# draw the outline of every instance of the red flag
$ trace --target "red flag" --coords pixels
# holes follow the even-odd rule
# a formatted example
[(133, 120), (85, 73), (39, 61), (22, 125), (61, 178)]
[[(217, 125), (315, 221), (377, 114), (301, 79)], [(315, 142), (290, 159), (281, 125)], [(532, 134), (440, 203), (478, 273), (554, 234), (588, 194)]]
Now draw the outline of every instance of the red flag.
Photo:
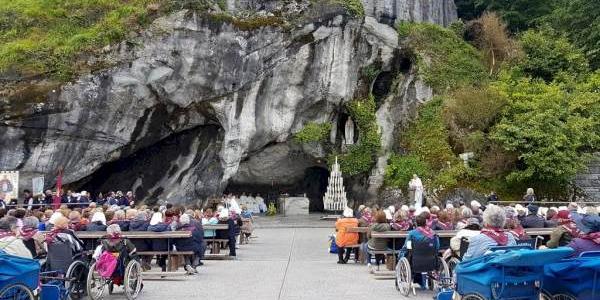
[(61, 204), (62, 181), (63, 170), (60, 168), (57, 175), (56, 188), (56, 194), (53, 199), (53, 207), (55, 210), (59, 208)]

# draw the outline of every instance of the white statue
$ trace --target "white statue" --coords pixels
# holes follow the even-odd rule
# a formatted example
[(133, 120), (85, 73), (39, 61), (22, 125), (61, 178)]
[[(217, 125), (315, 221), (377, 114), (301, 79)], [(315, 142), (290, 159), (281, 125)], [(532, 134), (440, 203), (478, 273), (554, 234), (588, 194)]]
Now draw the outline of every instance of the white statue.
[(409, 189), (414, 191), (414, 202), (415, 200), (414, 206), (417, 211), (421, 210), (423, 198), (423, 190), (424, 190), (422, 182), (420, 178), (415, 174), (413, 174), (413, 177), (409, 183)]
[(348, 145), (350, 145), (354, 144), (354, 124), (350, 117), (348, 119), (345, 125), (345, 143)]

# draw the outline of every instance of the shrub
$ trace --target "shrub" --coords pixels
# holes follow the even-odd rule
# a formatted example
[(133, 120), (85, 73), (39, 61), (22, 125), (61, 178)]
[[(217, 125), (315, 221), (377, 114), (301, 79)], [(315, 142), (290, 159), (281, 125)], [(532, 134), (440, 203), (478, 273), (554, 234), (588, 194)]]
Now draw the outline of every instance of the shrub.
[(417, 56), (417, 64), (419, 68), (419, 72), (427, 84), (439, 92), (443, 92), (447, 89), (465, 85), (480, 84), (486, 82), (487, 76), (482, 60), (481, 54), (473, 47), (460, 38), (451, 30), (437, 25), (422, 23), (406, 23), (402, 22), (397, 25), (397, 30), (400, 36), (406, 38), (407, 45)]
[(295, 134), (294, 138), (297, 142), (302, 143), (318, 142), (325, 141), (329, 135), (332, 126), (331, 123), (320, 123), (308, 122), (302, 129), (302, 130)]
[(418, 156), (410, 154), (405, 156), (393, 155), (389, 158), (385, 176), (385, 182), (386, 186), (401, 188), (406, 188), (414, 173), (423, 178), (429, 178), (431, 175), (431, 171), (427, 163), (423, 162)]

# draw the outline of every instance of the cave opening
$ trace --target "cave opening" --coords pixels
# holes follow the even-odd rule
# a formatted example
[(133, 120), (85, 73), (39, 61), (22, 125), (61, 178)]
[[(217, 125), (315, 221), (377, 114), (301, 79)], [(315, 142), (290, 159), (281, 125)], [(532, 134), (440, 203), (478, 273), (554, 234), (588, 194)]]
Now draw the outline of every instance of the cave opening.
[(389, 94), (391, 90), (394, 77), (393, 73), (389, 71), (384, 71), (379, 73), (373, 83), (372, 90), (372, 95), (374, 96), (378, 109), (385, 98)]
[[(337, 124), (336, 143), (341, 143), (341, 144), (345, 143), (346, 139), (346, 124), (349, 119), (351, 119), (350, 115), (342, 111), (337, 119)], [(353, 144), (357, 143), (359, 136), (359, 132), (358, 125), (354, 122), (354, 126), (352, 142), (351, 144)]]
[(309, 200), (309, 212), (322, 212), (324, 208), (322, 200), (327, 188), (329, 172), (326, 168), (318, 166), (305, 168), (304, 175), (298, 180), (291, 184), (282, 184), (278, 182), (277, 178), (272, 178), (268, 184), (251, 184), (235, 182), (230, 182), (224, 191), (225, 194), (233, 194), (239, 197), (243, 194), (254, 196), (259, 195), (264, 198), (266, 203), (276, 203), (281, 194), (287, 194), (292, 197), (300, 197), (305, 195)]

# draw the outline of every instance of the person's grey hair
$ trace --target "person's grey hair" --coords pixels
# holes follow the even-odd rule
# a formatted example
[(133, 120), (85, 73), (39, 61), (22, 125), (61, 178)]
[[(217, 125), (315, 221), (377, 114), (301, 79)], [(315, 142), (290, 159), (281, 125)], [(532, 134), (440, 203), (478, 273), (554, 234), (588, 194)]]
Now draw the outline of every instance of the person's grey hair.
[(7, 231), (12, 231), (16, 230), (17, 224), (17, 219), (14, 217), (10, 216), (6, 216), (0, 219), (0, 230)]
[(31, 216), (23, 219), (23, 227), (32, 228), (38, 229), (37, 228), (39, 224), (39, 220), (35, 217)]
[(526, 190), (526, 194), (529, 195), (534, 195), (534, 190), (533, 188), (529, 188)]
[(121, 233), (121, 229), (119, 225), (117, 224), (112, 224), (108, 226), (106, 230), (108, 234), (113, 234), (117, 233), (119, 234)]
[(115, 211), (114, 215), (114, 219), (119, 220), (124, 219), (126, 215), (124, 211), (122, 210), (118, 210), (116, 211)]
[(506, 220), (505, 212), (503, 211), (505, 210), (500, 207), (495, 205), (489, 205), (486, 209), (483, 214), (483, 221), (485, 225), (488, 225), (497, 228), (503, 228), (505, 224)]
[(467, 219), (471, 217), (472, 217), (472, 210), (470, 208), (466, 207), (464, 207), (461, 211), (461, 217), (465, 219)]

